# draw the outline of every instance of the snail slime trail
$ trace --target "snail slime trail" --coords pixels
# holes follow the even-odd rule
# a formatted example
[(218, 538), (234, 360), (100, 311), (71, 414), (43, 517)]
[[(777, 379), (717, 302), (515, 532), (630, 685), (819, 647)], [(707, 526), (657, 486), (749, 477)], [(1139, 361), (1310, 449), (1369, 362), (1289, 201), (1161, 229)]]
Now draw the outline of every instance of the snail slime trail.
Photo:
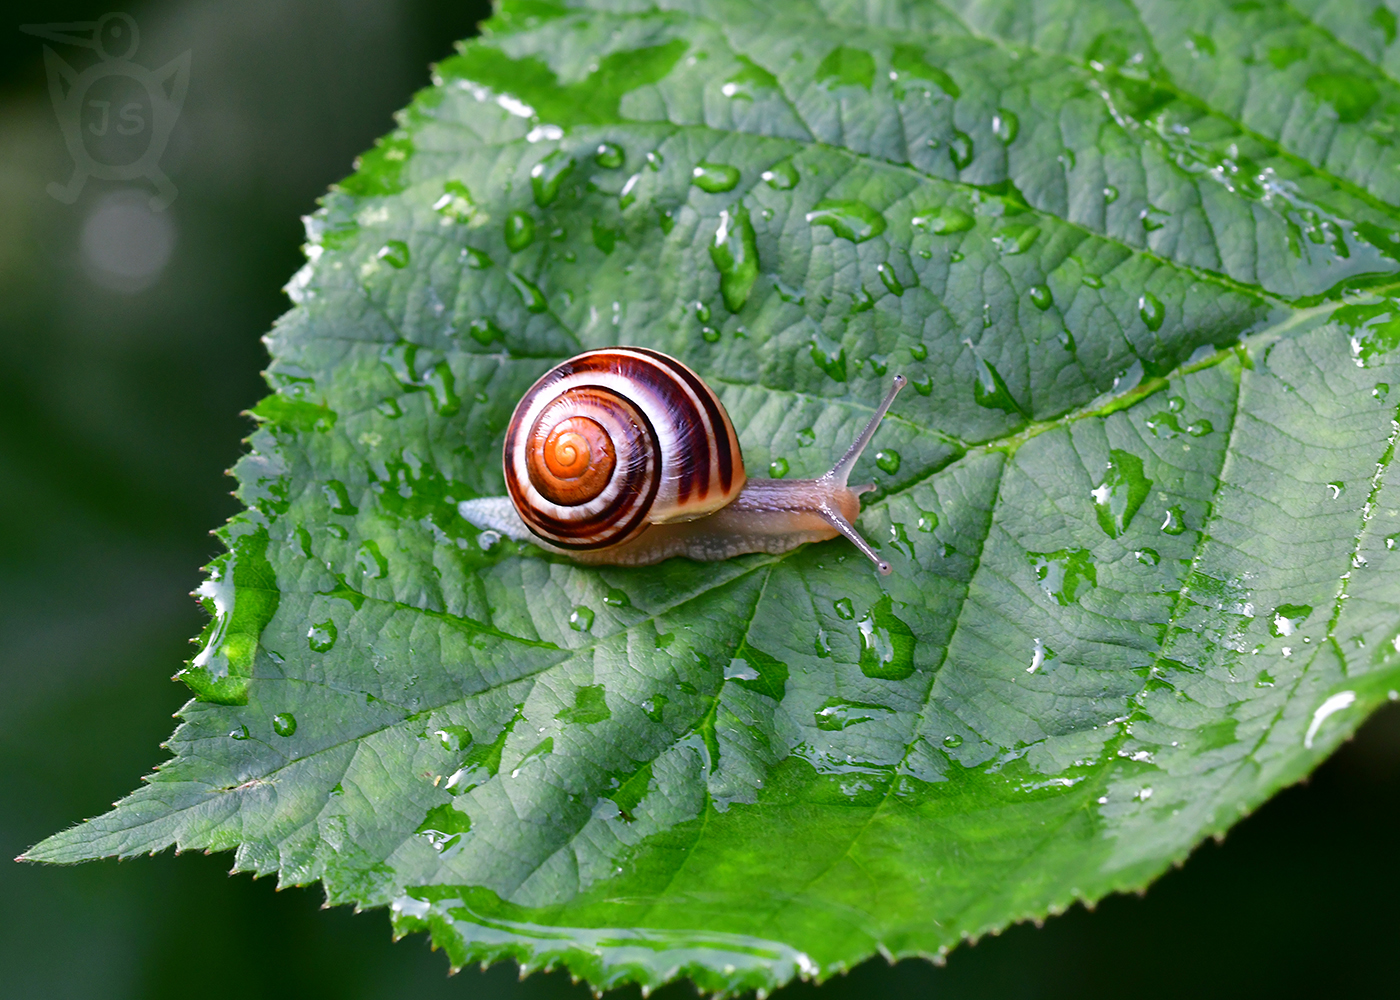
[(679, 555), (708, 562), (756, 552), (776, 554), (843, 535), (886, 575), (892, 571), (853, 526), (860, 513), (859, 497), (874, 485), (847, 486), (848, 477), (907, 379), (898, 375), (863, 431), (829, 472), (814, 480), (747, 480), (737, 435), (719, 398), (691, 368), (669, 356), (649, 349), (617, 347), (585, 352), (543, 375), (518, 402), (504, 438), (503, 469), (508, 496), (461, 501), (459, 511), (469, 523), (589, 564), (646, 565)]

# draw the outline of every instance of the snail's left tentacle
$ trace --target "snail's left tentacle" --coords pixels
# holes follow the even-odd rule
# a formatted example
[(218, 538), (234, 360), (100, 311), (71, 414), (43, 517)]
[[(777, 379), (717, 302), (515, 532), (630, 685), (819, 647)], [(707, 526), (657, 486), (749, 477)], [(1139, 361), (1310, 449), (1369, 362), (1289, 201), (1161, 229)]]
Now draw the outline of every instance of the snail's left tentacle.
[(871, 440), (898, 393), (907, 383), (907, 379), (902, 375), (896, 375), (890, 388), (868, 423), (845, 454), (822, 479), (833, 480), (841, 486), (845, 486), (852, 469)]

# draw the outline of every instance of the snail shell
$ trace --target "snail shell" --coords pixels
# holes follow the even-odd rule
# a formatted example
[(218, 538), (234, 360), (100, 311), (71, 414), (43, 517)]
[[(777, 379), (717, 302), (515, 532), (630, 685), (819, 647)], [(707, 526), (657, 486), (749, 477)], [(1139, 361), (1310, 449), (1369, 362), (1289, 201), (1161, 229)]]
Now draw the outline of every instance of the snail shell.
[(534, 384), (517, 405), (506, 433), (503, 458), (506, 489), (521, 519), (533, 534), (560, 549), (580, 552), (622, 545), (651, 525), (700, 519), (732, 503), (746, 483), (739, 442), (725, 409), (711, 389), (688, 366), (660, 352), (639, 348), (611, 348), (587, 352), (554, 368)]

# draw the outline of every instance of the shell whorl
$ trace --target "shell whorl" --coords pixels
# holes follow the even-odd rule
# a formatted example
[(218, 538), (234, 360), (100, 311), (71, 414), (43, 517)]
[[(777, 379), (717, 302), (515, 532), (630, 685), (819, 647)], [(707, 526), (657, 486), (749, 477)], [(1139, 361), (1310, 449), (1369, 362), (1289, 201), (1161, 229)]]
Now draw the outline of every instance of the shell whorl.
[(649, 524), (700, 518), (732, 502), (745, 483), (741, 452), (731, 422), (717, 397), (691, 369), (667, 355), (641, 348), (611, 348), (584, 353), (547, 372), (521, 399), (509, 424), (503, 449), (506, 488), (525, 525), (536, 535), (558, 547), (577, 550), (602, 548), (631, 540)]

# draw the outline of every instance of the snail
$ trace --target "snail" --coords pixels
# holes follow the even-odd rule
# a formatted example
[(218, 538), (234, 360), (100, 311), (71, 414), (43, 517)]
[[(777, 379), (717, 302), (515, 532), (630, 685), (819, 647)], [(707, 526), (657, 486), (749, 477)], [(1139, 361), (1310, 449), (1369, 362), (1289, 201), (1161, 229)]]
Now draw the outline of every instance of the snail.
[(470, 523), (589, 564), (648, 565), (677, 555), (708, 562), (754, 552), (783, 553), (805, 543), (845, 536), (886, 575), (892, 571), (853, 526), (860, 512), (859, 496), (875, 486), (848, 487), (846, 479), (906, 380), (898, 375), (864, 430), (831, 470), (816, 480), (746, 480), (738, 438), (721, 401), (694, 371), (678, 360), (650, 349), (617, 347), (586, 352), (555, 367), (537, 381), (517, 404), (504, 438), (503, 463), (508, 496), (460, 501), (459, 512)]

